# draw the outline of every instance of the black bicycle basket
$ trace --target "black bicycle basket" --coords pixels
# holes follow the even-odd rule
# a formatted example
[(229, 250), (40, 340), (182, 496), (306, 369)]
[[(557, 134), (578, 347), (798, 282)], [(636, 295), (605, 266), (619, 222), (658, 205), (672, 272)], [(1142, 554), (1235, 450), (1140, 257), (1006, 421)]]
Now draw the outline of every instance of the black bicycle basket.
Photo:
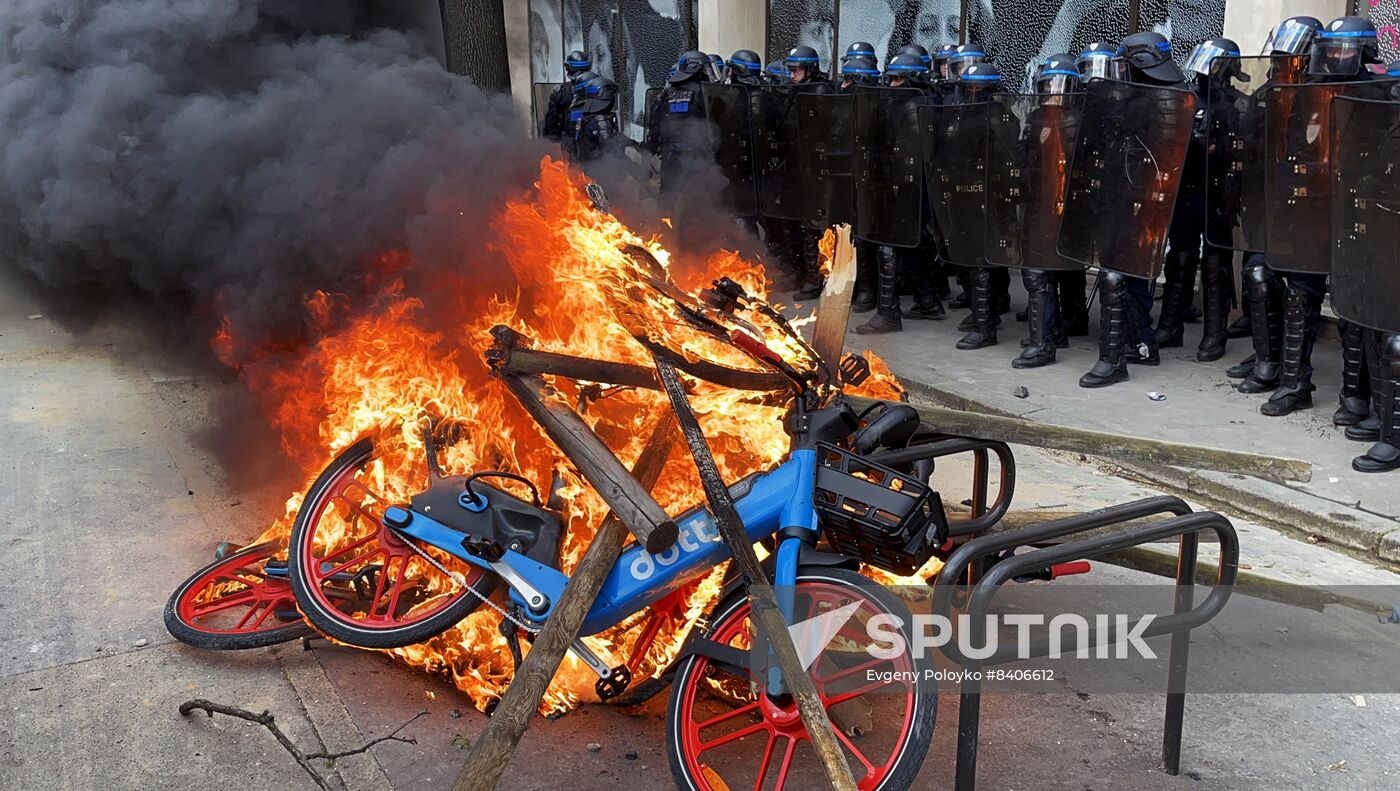
[(818, 443), (814, 501), (824, 536), (834, 550), (880, 568), (902, 575), (910, 575), (923, 566), (947, 537), (948, 527), (940, 496), (927, 483), (827, 443)]

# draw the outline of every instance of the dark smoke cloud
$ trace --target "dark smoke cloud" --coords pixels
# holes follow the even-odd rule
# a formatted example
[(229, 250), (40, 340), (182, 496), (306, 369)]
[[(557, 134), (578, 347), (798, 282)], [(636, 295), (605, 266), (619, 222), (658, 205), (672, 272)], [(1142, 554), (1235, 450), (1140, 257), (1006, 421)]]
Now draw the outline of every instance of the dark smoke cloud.
[(423, 35), (375, 27), (411, 18), (397, 3), (275, 0), (6, 0), (0, 17), (0, 261), (29, 273), (57, 293), (131, 294), (170, 312), (225, 311), (243, 331), (275, 336), (302, 321), (301, 297), (314, 288), (353, 292), (365, 267), (382, 251), (408, 247), (429, 268), (479, 265), (469, 227), (484, 220), (503, 198), (531, 182), (542, 149), (527, 141), (506, 97), (487, 96), (461, 77), (448, 73), (429, 54)]

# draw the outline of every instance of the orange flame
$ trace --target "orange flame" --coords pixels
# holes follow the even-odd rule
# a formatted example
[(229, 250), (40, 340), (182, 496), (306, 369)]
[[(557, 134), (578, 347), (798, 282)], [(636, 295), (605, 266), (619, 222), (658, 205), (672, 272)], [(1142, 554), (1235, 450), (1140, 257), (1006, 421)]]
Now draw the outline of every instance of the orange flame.
[[(726, 275), (760, 298), (766, 294), (763, 269), (732, 252), (716, 251), (699, 263), (677, 268), (657, 240), (638, 237), (614, 217), (597, 211), (584, 197), (581, 175), (546, 157), (533, 190), (508, 203), (491, 224), (489, 250), (507, 265), (517, 287), (512, 294), (482, 295), (464, 275), (446, 279), (450, 318), (407, 293), (403, 278), (413, 265), (406, 253), (387, 253), (371, 272), (377, 296), (360, 306), (344, 295), (317, 291), (304, 299), (312, 342), (302, 348), (268, 355), (240, 354), (237, 330), (226, 319), (210, 343), (224, 361), (245, 358), (239, 370), (280, 435), (285, 452), (313, 478), (335, 454), (372, 432), (387, 439), (375, 473), (384, 495), (404, 501), (423, 486), (424, 449), (418, 422), (425, 413), (453, 420), (462, 439), (445, 450), (444, 467), (450, 474), (494, 468), (524, 475), (546, 492), (556, 479), (567, 531), (559, 562), (566, 573), (576, 565), (607, 508), (487, 368), (481, 353), (491, 343), (488, 328), (502, 323), (529, 337), (537, 348), (596, 359), (650, 365), (650, 354), (633, 337), (641, 331), (672, 349), (737, 368), (758, 369), (745, 355), (677, 320), (672, 305), (643, 283), (658, 275), (622, 249), (631, 244), (648, 250), (680, 288), (694, 290)], [(788, 451), (779, 399), (696, 381), (691, 399), (723, 473), (729, 481), (773, 465)], [(495, 613), (484, 608), (431, 641), (389, 652), (409, 665), (447, 676), (484, 711), (508, 685), (513, 665)], [(557, 378), (553, 384), (570, 403), (588, 402), (583, 416), (627, 465), (636, 461), (654, 418), (669, 408), (660, 392), (618, 389), (597, 400), (575, 382)], [(689, 628), (719, 593), (720, 572), (713, 572), (676, 606), (634, 674), (639, 678), (663, 668), (674, 655)], [(677, 450), (653, 494), (672, 515), (702, 500), (692, 462)], [(542, 708), (558, 712), (592, 697), (593, 674), (570, 655), (551, 685)], [(589, 640), (593, 647), (625, 662), (646, 620), (639, 616)], [(897, 398), (901, 390), (883, 362), (870, 355), (874, 375), (860, 392), (876, 397)], [(259, 539), (286, 539), (304, 491), (289, 497), (284, 514)], [(768, 342), (794, 365), (811, 365), (806, 350), (774, 333)]]

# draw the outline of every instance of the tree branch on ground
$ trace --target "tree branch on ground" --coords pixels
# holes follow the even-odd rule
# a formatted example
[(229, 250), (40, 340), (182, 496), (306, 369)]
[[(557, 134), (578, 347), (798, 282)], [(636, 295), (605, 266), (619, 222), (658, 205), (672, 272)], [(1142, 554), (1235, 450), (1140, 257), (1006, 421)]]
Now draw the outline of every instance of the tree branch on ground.
[(397, 736), (405, 727), (429, 713), (426, 709), (419, 712), (386, 735), (374, 738), (358, 748), (333, 753), (323, 752), (303, 753), (276, 724), (273, 714), (267, 711), (256, 713), (237, 707), (201, 699), (192, 699), (181, 704), (178, 708), (180, 715), (187, 715), (196, 710), (204, 711), (211, 718), (216, 713), (253, 722), (264, 726), (323, 791), (334, 791), (312, 764), (316, 760), (324, 760), (331, 767), (336, 759), (367, 752), (372, 747), (385, 741), (394, 741), (417, 745), (415, 738)]

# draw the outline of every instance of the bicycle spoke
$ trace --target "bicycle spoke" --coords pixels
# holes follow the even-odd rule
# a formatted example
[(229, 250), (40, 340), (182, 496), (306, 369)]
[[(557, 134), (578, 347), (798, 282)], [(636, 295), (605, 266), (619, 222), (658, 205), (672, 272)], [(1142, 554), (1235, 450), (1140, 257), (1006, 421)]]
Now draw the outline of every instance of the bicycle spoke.
[(788, 772), (790, 770), (797, 743), (795, 739), (789, 738), (787, 747), (780, 765), (778, 774), (775, 785), (775, 791), (781, 791), (785, 784)]
[[(883, 658), (876, 658), (868, 662), (838, 671), (830, 675), (819, 674), (814, 672), (810, 673), (814, 681), (823, 687), (829, 684), (854, 674), (868, 670), (873, 667), (884, 664), (893, 662), (893, 659)], [(814, 671), (817, 663), (814, 663)]]
[(372, 558), (382, 554), (387, 554), (386, 550), (381, 547), (373, 551), (357, 557), (328, 571), (323, 572), (319, 574), (320, 579), (324, 581), (337, 574), (348, 569), (352, 566), (359, 564), (369, 558)]
[(695, 727), (697, 734), (701, 731), (754, 710), (758, 708), (759, 702), (755, 701), (700, 723), (696, 724)]
[(778, 738), (777, 734), (771, 734), (764, 751), (757, 774), (754, 786), (754, 791), (760, 791), (761, 789), (774, 753), (774, 749)]
[(765, 721), (761, 721), (732, 732), (700, 745), (699, 752), (703, 752), (756, 733), (763, 730), (772, 730), (770, 725)]
[(871, 683), (823, 700), (824, 706), (829, 709), (833, 706), (846, 701), (860, 696), (886, 686), (890, 686), (895, 684), (894, 680), (878, 680)]
[(230, 608), (247, 604), (251, 600), (258, 599), (256, 592), (250, 589), (228, 596), (223, 596), (205, 603), (192, 605), (191, 609), (194, 617), (201, 617)]
[(832, 729), (838, 739), (860, 762), (865, 767), (867, 776), (873, 774), (877, 768), (854, 744), (840, 727)]

